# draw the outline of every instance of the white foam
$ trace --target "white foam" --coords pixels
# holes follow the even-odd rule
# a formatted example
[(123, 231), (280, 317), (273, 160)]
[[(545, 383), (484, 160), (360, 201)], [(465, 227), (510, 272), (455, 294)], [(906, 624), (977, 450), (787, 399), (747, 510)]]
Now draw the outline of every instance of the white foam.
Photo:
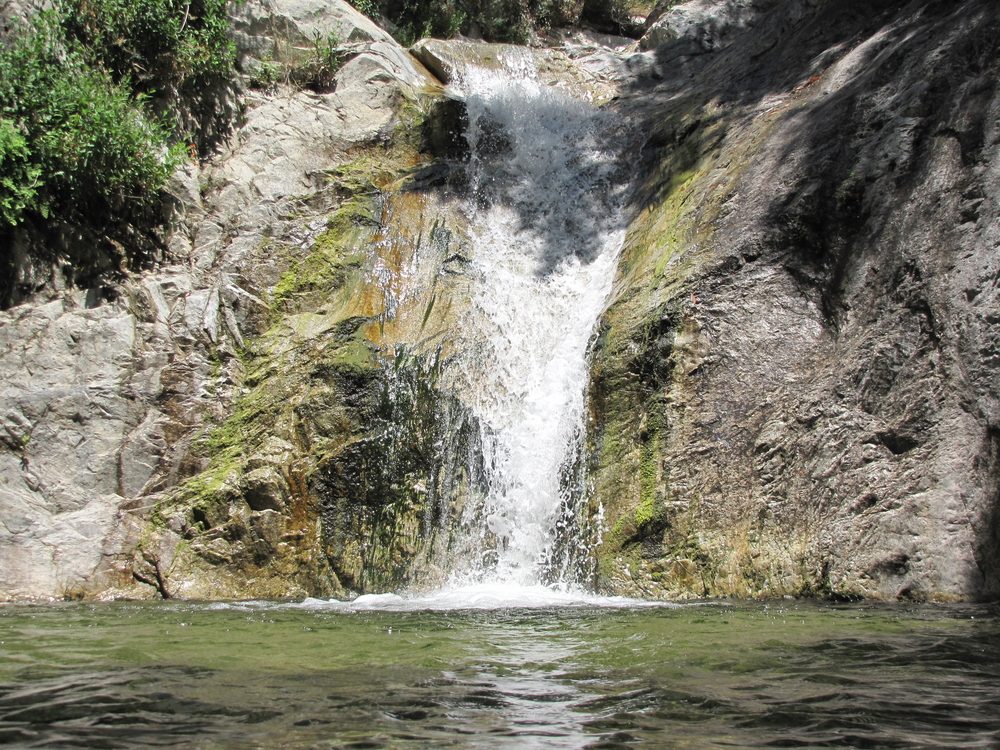
[(425, 593), (403, 594), (367, 594), (350, 601), (333, 599), (327, 600), (310, 598), (293, 606), (307, 609), (353, 611), (438, 611), (572, 608), (628, 608), (651, 607), (673, 608), (681, 606), (676, 603), (597, 595), (577, 589), (561, 590), (557, 588), (538, 585), (521, 586), (513, 583), (482, 583)]

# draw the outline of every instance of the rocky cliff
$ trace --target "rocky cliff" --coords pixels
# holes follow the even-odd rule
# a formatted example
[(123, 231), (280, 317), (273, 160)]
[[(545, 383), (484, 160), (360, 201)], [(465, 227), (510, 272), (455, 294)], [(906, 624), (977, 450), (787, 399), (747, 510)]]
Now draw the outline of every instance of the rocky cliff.
[(998, 591), (997, 274), (1000, 118), (997, 7), (989, 2), (786, 2), (730, 4), (721, 20), (673, 9), (659, 23), (673, 23), (673, 33), (660, 32), (661, 45), (635, 59), (636, 76), (617, 104), (645, 120), (650, 135), (640, 159), (647, 168), (616, 289), (595, 349), (593, 394), (596, 500), (610, 509), (600, 577), (610, 590), (652, 594), (767, 595), (804, 592), (881, 597), (995, 597)]
[[(576, 34), (531, 53), (543, 77), (586, 94), (635, 125), (635, 183), (629, 229), (610, 302), (594, 345), (589, 428), (589, 506), (599, 537), (594, 585), (613, 592), (659, 596), (818, 594), (929, 598), (994, 598), (998, 589), (996, 283), (999, 274), (1000, 100), (997, 93), (1000, 16), (992, 2), (697, 1), (655, 10), (637, 49), (626, 40)], [(477, 425), (436, 379), (469, 296), (462, 269), (473, 252), (455, 199), (463, 190), (462, 108), (441, 92), (451, 66), (503, 56), (499, 48), (462, 43), (424, 43), (412, 55), (345, 3), (244, 3), (232, 20), (246, 75), (268, 85), (248, 94), (244, 120), (223, 152), (174, 178), (171, 257), (154, 270), (92, 290), (67, 287), (58, 272), (37, 296), (0, 314), (0, 597), (183, 596), (200, 597), (338, 595), (439, 579), (448, 565), (448, 546), (429, 533), (477, 482), (475, 467), (455, 459), (476, 441)], [(324, 85), (294, 86), (294, 66), (310, 63), (312, 40), (334, 34), (347, 62)]]

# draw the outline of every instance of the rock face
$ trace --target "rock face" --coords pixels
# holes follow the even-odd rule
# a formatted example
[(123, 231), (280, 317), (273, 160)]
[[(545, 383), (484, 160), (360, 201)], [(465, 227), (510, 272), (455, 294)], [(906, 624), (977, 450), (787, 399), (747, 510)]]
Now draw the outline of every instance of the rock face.
[[(336, 91), (321, 93), (280, 87), (269, 95), (250, 93), (245, 121), (219, 159), (177, 175), (171, 188), (176, 208), (176, 229), (170, 241), (171, 262), (122, 286), (84, 290), (62, 289), (58, 273), (36, 303), (27, 303), (0, 314), (0, 421), (0, 509), (0, 599), (82, 596), (144, 596), (182, 594), (194, 596), (283, 595), (338, 590), (319, 548), (319, 516), (292, 497), (280, 505), (267, 492), (273, 479), (272, 464), (284, 466), (292, 450), (277, 438), (260, 447), (260, 456), (229, 529), (241, 539), (183, 539), (184, 529), (155, 509), (168, 506), (184, 482), (206, 467), (204, 440), (232, 408), (255, 354), (247, 345), (274, 322), (274, 287), (328, 229), (329, 217), (345, 195), (336, 178), (339, 168), (350, 169), (365, 149), (384, 156), (401, 122), (418, 116), (422, 92), (439, 84), (382, 31), (344, 3), (326, 9), (327, 19), (342, 38), (376, 41), (353, 49), (354, 57), (338, 72)], [(252, 28), (276, 26), (271, 6)], [(204, 554), (189, 563), (180, 553), (200, 544)], [(192, 584), (196, 565), (211, 569)], [(286, 12), (299, 19), (301, 5)], [(309, 23), (327, 23), (307, 13)]]
[(47, 0), (0, 0), (0, 36), (4, 36), (24, 22), (27, 18), (41, 10), (51, 7)]
[(360, 44), (364, 45), (374, 42), (394, 44), (392, 37), (369, 19), (341, 0), (249, 0), (231, 6), (230, 15), (233, 36), (237, 46), (241, 65), (244, 69), (252, 62), (273, 61), (292, 61), (310, 56), (324, 45)]
[[(650, 17), (640, 43), (641, 49), (652, 49), (665, 44), (682, 41), (695, 53), (716, 51), (726, 46), (741, 31), (753, 26), (755, 21), (778, 4), (778, 0), (692, 0), (684, 3), (665, 3), (658, 7)], [(805, 0), (793, 6), (786, 2), (783, 13), (791, 13), (801, 19), (805, 9), (816, 4)]]
[(470, 417), (437, 386), (436, 374), (469, 299), (462, 266), (472, 255), (455, 192), (462, 190), (461, 105), (441, 97), (442, 86), (465, 61), (524, 55), (547, 82), (572, 88), (637, 124), (634, 208), (613, 291), (594, 345), (589, 446), (592, 515), (600, 533), (595, 586), (614, 593), (653, 596), (814, 594), (887, 598), (990, 598), (1000, 595), (1000, 321), (996, 283), (1000, 275), (1000, 19), (991, 0), (948, 2), (769, 0), (674, 3), (653, 19), (639, 51), (582, 35), (551, 51), (425, 41), (411, 54), (346, 4), (295, 1), (235, 6), (233, 27), (247, 71), (267, 62), (298, 64), (334, 34), (348, 59), (329, 86), (250, 92), (245, 120), (218, 159), (176, 175), (170, 261), (119, 286), (67, 289), (57, 274), (37, 298), (0, 313), (0, 599), (133, 596), (242, 597), (326, 595), (399, 587), (420, 570), (427, 581), (447, 572), (447, 556), (430, 545), (421, 521), (469, 491), (475, 472), (449, 485), (444, 435), (464, 454), (475, 448)]
[(664, 595), (769, 595), (810, 591), (848, 596), (987, 599), (998, 595), (997, 443), (996, 290), (1000, 153), (998, 15), (991, 3), (788, 3), (756, 19), (754, 29), (732, 35), (723, 51), (691, 58), (683, 38), (646, 55), (650, 85), (639, 84), (619, 104), (645, 117), (650, 135), (642, 157), (650, 165), (594, 361), (595, 478), (610, 526), (601, 561), (601, 583), (611, 591)]
[[(0, 330), (0, 349), (3, 353), (2, 392), (4, 449), (0, 456), (4, 481), (0, 489), (3, 537), (0, 553), (4, 589), (8, 596), (72, 592), (81, 571), (94, 571), (101, 561), (104, 540), (114, 525), (122, 498), (138, 496), (154, 472), (149, 457), (163, 451), (163, 437), (155, 428), (151, 406), (158, 384), (150, 372), (166, 362), (167, 353), (148, 350), (144, 344), (156, 342), (152, 330), (136, 331), (143, 324), (108, 305), (88, 308), (84, 292), (42, 305), (17, 307)], [(132, 370), (137, 363), (147, 366), (145, 373)]]

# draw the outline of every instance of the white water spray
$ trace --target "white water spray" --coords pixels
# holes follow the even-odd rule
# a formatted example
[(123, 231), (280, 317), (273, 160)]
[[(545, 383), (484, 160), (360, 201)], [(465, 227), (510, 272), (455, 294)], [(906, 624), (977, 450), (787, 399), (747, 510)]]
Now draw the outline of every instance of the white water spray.
[(485, 498), (466, 506), (463, 521), (467, 559), (453, 579), (454, 584), (487, 581), (532, 585), (539, 583), (546, 568), (550, 579), (566, 582), (565, 564), (556, 559), (557, 524), (583, 492), (566, 478), (575, 475), (582, 448), (589, 343), (609, 293), (624, 232), (622, 217), (623, 186), (618, 155), (606, 145), (624, 140), (609, 115), (538, 82), (523, 58), (499, 71), (467, 70), (457, 86), (468, 106), (470, 150), (470, 195), (466, 207), (475, 251), (471, 269), (473, 308), (459, 333), (451, 376), (471, 411), (484, 427), (482, 445), (486, 477)]

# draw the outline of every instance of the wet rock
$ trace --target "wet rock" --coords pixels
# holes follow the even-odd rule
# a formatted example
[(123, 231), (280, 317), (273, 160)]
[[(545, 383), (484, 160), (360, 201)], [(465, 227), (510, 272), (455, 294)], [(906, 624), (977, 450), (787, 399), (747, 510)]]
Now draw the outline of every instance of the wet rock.
[(530, 48), (507, 44), (498, 44), (462, 39), (439, 40), (434, 38), (421, 40), (411, 47), (410, 52), (436, 77), (444, 84), (457, 82), (468, 67), (521, 74), (529, 72), (542, 83), (566, 90), (573, 95), (599, 103), (607, 102), (617, 93), (619, 85), (627, 74), (627, 67), (615, 52), (624, 50), (631, 41), (616, 37), (579, 32), (558, 37), (559, 45), (551, 48)]
[(468, 65), (474, 65), (482, 68), (501, 70), (507, 67), (513, 67), (523, 63), (529, 55), (525, 48), (515, 45), (488, 43), (462, 39), (454, 40), (422, 39), (410, 48), (410, 52), (443, 83), (452, 83)]
[(470, 154), (470, 146), (464, 134), (468, 125), (468, 111), (465, 103), (460, 99), (444, 96), (434, 102), (429, 108), (423, 128), (424, 147), (434, 156), (447, 160), (467, 160)]
[[(663, 14), (640, 54), (587, 37), (533, 52), (466, 42), (422, 42), (414, 51), (445, 82), (464, 64), (533, 62), (541, 79), (565, 85), (637, 122), (635, 207), (614, 290), (593, 350), (591, 470), (595, 519), (603, 518), (596, 583), (612, 592), (654, 596), (818, 594), (891, 598), (986, 598), (1000, 595), (998, 305), (997, 27), (987, 0), (916, 7), (883, 0), (864, 12), (843, 2), (749, 2), (683, 4)], [(366, 26), (344, 5), (257, 5), (236, 12), (245, 60), (264, 59), (282, 44), (306, 50), (318, 34), (368, 35), (328, 90), (252, 93), (244, 122), (215, 160), (175, 179), (173, 254), (158, 267), (113, 288), (76, 289), (57, 268), (19, 268), (22, 304), (0, 314), (0, 599), (88, 596), (320, 596), (399, 585), (421, 567), (428, 581), (447, 570), (447, 544), (427, 542), (477, 483), (475, 470), (447, 486), (445, 426), (465, 425), (460, 451), (473, 447), (477, 425), (440, 391), (431, 376), (469, 302), (465, 275), (474, 252), (450, 191), (462, 157), (460, 104), (425, 105), (441, 88), (407, 52)], [(421, 121), (432, 153), (421, 155), (416, 123)]]

